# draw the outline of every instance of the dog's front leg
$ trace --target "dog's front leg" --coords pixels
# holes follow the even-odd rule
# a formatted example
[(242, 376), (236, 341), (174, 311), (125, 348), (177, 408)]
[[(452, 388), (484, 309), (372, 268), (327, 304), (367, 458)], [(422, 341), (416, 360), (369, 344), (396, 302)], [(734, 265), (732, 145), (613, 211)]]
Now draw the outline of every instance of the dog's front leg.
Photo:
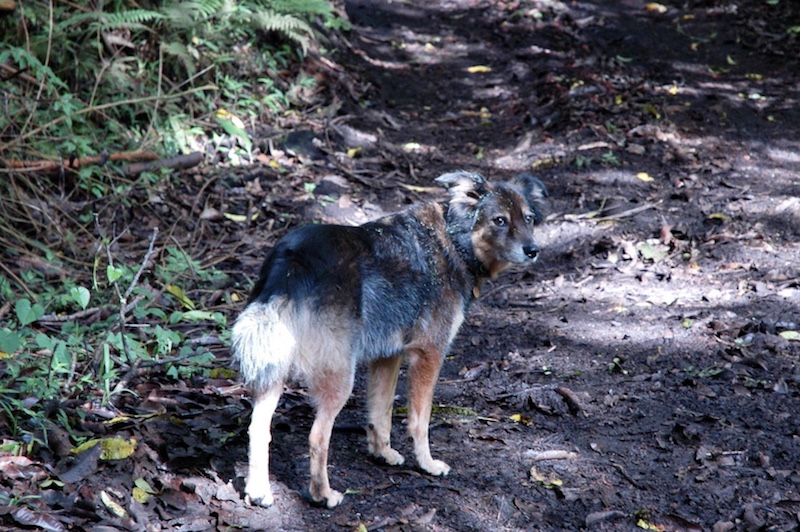
[(373, 360), (369, 367), (368, 398), (368, 420), (367, 435), (369, 452), (374, 456), (385, 461), (388, 465), (400, 465), (404, 463), (404, 457), (390, 446), (391, 426), (393, 405), (400, 365), (402, 361), (402, 355), (389, 358), (384, 358)]
[(283, 383), (279, 382), (266, 390), (256, 393), (249, 429), (249, 468), (245, 490), (247, 502), (263, 506), (269, 506), (274, 502), (269, 479), (269, 447), (272, 439), (271, 434), (271, 422), (283, 389)]
[(430, 346), (409, 349), (409, 389), (408, 426), (409, 435), (413, 441), (415, 455), (420, 468), (433, 475), (447, 475), (450, 470), (450, 466), (441, 460), (434, 460), (431, 455), (429, 444), (429, 425), (434, 389), (443, 360), (443, 356), (440, 350)]

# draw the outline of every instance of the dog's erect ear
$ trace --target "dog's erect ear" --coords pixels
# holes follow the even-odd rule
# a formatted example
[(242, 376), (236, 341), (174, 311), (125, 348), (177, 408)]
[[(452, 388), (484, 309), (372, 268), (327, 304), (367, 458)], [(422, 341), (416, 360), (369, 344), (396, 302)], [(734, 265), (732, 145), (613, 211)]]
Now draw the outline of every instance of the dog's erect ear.
[(541, 223), (544, 218), (542, 211), (545, 203), (545, 199), (549, 194), (547, 189), (542, 181), (528, 173), (521, 173), (514, 177), (511, 182), (521, 188), (525, 198), (533, 210), (535, 215), (535, 223)]
[(469, 205), (475, 205), (489, 192), (486, 181), (480, 174), (466, 171), (460, 171), (456, 172), (448, 173), (436, 178), (436, 182), (449, 186), (452, 198), (451, 203), (461, 203)]

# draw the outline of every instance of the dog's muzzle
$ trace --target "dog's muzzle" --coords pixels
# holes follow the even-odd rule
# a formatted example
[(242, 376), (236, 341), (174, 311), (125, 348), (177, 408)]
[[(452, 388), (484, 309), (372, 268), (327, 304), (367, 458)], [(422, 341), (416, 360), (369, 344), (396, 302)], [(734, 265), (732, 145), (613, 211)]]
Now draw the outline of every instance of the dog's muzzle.
[(534, 244), (523, 247), (523, 252), (530, 260), (534, 262), (538, 260), (539, 254), (539, 247)]

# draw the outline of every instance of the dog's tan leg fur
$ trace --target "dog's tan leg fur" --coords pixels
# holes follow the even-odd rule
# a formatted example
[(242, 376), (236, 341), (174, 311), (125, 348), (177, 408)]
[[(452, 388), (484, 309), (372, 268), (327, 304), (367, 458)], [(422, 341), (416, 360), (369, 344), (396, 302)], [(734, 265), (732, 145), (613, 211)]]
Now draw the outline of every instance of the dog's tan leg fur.
[(432, 475), (447, 475), (451, 469), (449, 465), (442, 461), (433, 459), (430, 452), (429, 441), (429, 425), (434, 389), (443, 360), (442, 353), (433, 346), (414, 347), (408, 350), (409, 366), (409, 386), (408, 431), (409, 435), (413, 441), (414, 450), (419, 467)]
[(369, 452), (374, 456), (383, 460), (390, 465), (402, 465), (405, 460), (403, 456), (391, 447), (391, 428), (393, 404), (402, 356), (378, 359), (371, 362), (369, 368), (368, 405), (368, 420), (367, 435)]
[(309, 435), (310, 481), (309, 491), (311, 497), (314, 501), (326, 504), (328, 508), (333, 508), (342, 502), (344, 495), (330, 487), (327, 469), (329, 444), (334, 420), (345, 404), (351, 393), (353, 384), (353, 376), (351, 371), (348, 367), (346, 370), (329, 370), (314, 376), (314, 381), (310, 383), (310, 392), (317, 405), (316, 416)]
[(274, 502), (269, 479), (269, 446), (271, 442), (271, 422), (283, 390), (283, 385), (281, 381), (265, 391), (258, 394), (255, 398), (249, 429), (249, 470), (246, 483), (245, 492), (249, 503), (265, 506), (269, 506)]

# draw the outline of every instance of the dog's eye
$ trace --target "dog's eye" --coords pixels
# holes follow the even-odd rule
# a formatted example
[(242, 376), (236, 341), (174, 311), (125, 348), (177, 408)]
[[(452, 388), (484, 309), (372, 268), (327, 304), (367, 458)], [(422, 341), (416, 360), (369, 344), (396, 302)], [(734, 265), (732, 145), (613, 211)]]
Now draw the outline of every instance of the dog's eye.
[(524, 220), (526, 225), (532, 225), (534, 224), (535, 218), (533, 215), (527, 214), (529, 215), (525, 215)]
[(508, 221), (506, 217), (502, 216), (495, 216), (497, 217), (493, 218), (493, 222), (496, 226), (501, 227), (505, 227), (508, 223)]

